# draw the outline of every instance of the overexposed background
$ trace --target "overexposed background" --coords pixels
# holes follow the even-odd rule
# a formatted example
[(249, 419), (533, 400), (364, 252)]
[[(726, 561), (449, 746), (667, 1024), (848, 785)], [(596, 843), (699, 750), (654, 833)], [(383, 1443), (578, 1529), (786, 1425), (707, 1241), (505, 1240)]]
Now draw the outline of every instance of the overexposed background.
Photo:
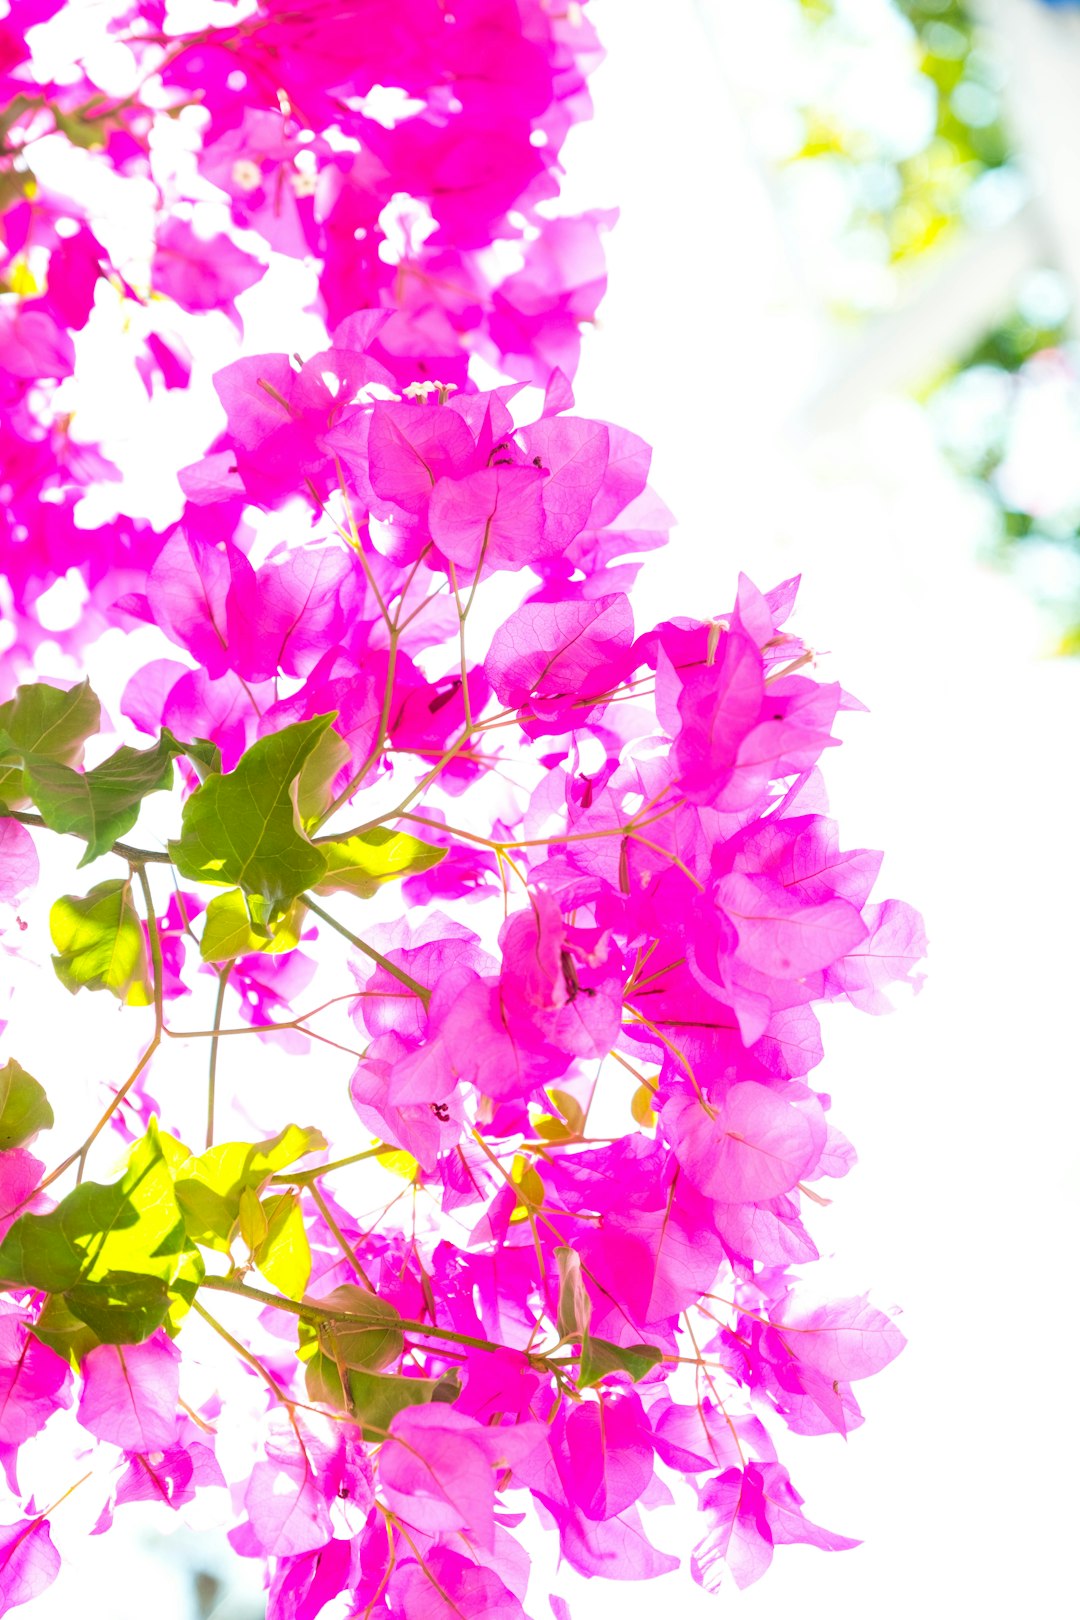
[[(782, 1451), (811, 1518), (865, 1541), (843, 1555), (783, 1547), (760, 1585), (709, 1600), (680, 1576), (617, 1594), (621, 1611), (642, 1619), (667, 1603), (703, 1616), (724, 1602), (746, 1616), (902, 1620), (914, 1614), (1063, 1615), (1070, 1609), (1077, 1498), (1071, 1467), (1080, 1436), (1075, 1405), (1060, 1388), (1056, 1354), (1080, 1325), (1072, 1283), (1080, 1209), (1080, 1066), (1073, 1024), (1080, 1001), (1080, 870), (1074, 853), (1080, 773), (1080, 663), (1047, 657), (1051, 637), (1017, 582), (976, 562), (984, 512), (939, 456), (926, 412), (900, 393), (873, 392), (834, 427), (815, 431), (815, 402), (845, 361), (851, 340), (814, 307), (771, 178), (736, 111), (737, 85), (784, 57), (759, 8), (726, 0), (589, 0), (609, 58), (595, 78), (596, 121), (572, 137), (565, 159), (575, 195), (623, 209), (608, 243), (610, 287), (578, 377), (582, 413), (616, 416), (655, 444), (654, 482), (681, 520), (668, 551), (649, 558), (637, 598), (653, 611), (723, 612), (741, 568), (764, 589), (796, 571), (804, 575), (795, 627), (871, 713), (845, 717), (845, 745), (823, 762), (844, 845), (885, 849), (881, 888), (922, 908), (931, 945), (924, 991), (886, 1021), (826, 1008), (824, 1064), (815, 1073), (861, 1161), (809, 1223), (822, 1252), (836, 1251), (838, 1281), (901, 1307), (909, 1345), (901, 1359), (857, 1390), (868, 1421), (849, 1438), (788, 1439)], [(593, 1584), (574, 1606), (580, 1620), (611, 1600)]]
[[(1079, 977), (1080, 868), (1074, 853), (1080, 773), (1080, 663), (1049, 657), (1050, 631), (1015, 581), (979, 562), (986, 508), (942, 460), (928, 413), (907, 394), (903, 364), (931, 329), (947, 365), (950, 325), (986, 304), (998, 261), (974, 259), (942, 321), (917, 318), (883, 362), (866, 330), (838, 326), (806, 265), (808, 220), (784, 209), (760, 119), (747, 116), (748, 91), (773, 76), (797, 95), (813, 65), (795, 51), (775, 0), (589, 0), (608, 58), (594, 79), (596, 118), (567, 142), (564, 208), (619, 205), (623, 216), (608, 240), (610, 289), (586, 344), (576, 389), (579, 412), (623, 422), (655, 444), (653, 482), (680, 519), (669, 549), (648, 558), (637, 596), (640, 618), (723, 612), (743, 569), (764, 589), (799, 571), (804, 579), (795, 629), (819, 650), (823, 677), (841, 680), (871, 711), (844, 717), (845, 745), (825, 762), (845, 845), (886, 849), (880, 895), (898, 894), (924, 910), (932, 948), (925, 991), (886, 1021), (826, 1008), (826, 1063), (814, 1074), (862, 1161), (809, 1222), (838, 1289), (901, 1305), (909, 1350), (858, 1392), (868, 1420), (849, 1440), (776, 1436), (810, 1518), (865, 1542), (844, 1555), (782, 1547), (761, 1585), (706, 1598), (683, 1572), (660, 1582), (614, 1588), (538, 1567), (530, 1613), (544, 1620), (546, 1579), (582, 1620), (610, 1609), (643, 1620), (665, 1605), (702, 1618), (722, 1604), (747, 1615), (896, 1619), (963, 1609), (984, 1616), (1067, 1613), (1077, 1503), (1070, 1473), (1080, 1435), (1067, 1381), (1079, 1320), (1072, 1281), (1077, 1228), (1078, 1065), (1072, 1027)], [(196, 1614), (184, 1570), (213, 1546), (182, 1531), (150, 1546), (141, 1510), (127, 1508), (108, 1537), (86, 1544), (34, 1614), (57, 1620), (73, 1603), (114, 1620), (188, 1620)], [(243, 301), (250, 350), (305, 344), (268, 299), (271, 277)], [(885, 121), (919, 117), (885, 50), (864, 90)], [(231, 1564), (215, 1620), (247, 1620), (259, 1612), (248, 1566)], [(1028, 475), (1054, 480), (1080, 446), (1058, 432)], [(1038, 139), (1076, 154), (1051, 105), (1027, 108)], [(1001, 0), (985, 7), (1000, 27), (1032, 24), (1038, 0)], [(847, 0), (871, 27), (889, 28), (887, 0)], [(657, 1541), (675, 1546), (657, 1514)]]

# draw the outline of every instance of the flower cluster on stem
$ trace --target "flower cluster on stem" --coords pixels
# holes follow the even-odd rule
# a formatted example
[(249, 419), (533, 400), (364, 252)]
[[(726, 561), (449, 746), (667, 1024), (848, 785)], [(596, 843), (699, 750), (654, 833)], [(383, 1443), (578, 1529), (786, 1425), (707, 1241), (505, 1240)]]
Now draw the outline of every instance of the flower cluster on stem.
[[(29, 1145), (56, 1122), (44, 1085), (10, 1056), (0, 1073), (0, 1448), (17, 1521), (0, 1531), (0, 1613), (40, 1593), (60, 1567), (49, 1518), (19, 1491), (22, 1451), (49, 1424), (80, 1424), (103, 1532), (126, 1502), (153, 1500), (174, 1511), (224, 1489), (236, 1554), (265, 1562), (270, 1620), (309, 1620), (342, 1595), (355, 1616), (524, 1619), (529, 1559), (514, 1529), (538, 1518), (577, 1572), (644, 1580), (678, 1566), (646, 1524), (680, 1474), (696, 1492), (701, 1518), (683, 1550), (700, 1585), (756, 1580), (781, 1544), (855, 1545), (807, 1520), (774, 1435), (845, 1433), (862, 1421), (853, 1385), (888, 1364), (904, 1343), (892, 1315), (860, 1297), (815, 1303), (802, 1280), (818, 1253), (807, 1209), (855, 1160), (813, 1078), (822, 1056), (816, 1007), (836, 999), (879, 1013), (889, 984), (917, 980), (922, 924), (902, 901), (871, 898), (880, 856), (842, 847), (819, 769), (849, 698), (790, 625), (798, 581), (764, 591), (741, 575), (732, 601), (643, 625), (630, 599), (642, 552), (663, 545), (670, 517), (648, 485), (650, 448), (625, 427), (576, 415), (570, 378), (603, 283), (598, 216), (555, 213), (562, 139), (586, 112), (596, 40), (575, 0), (442, 0), (240, 4), (183, 33), (155, 0), (119, 6), (104, 27), (132, 80), (125, 94), (95, 80), (104, 51), (47, 73), (66, 10), (55, 0), (26, 0), (0, 26), (8, 103), (0, 184), (0, 376), (11, 674), (0, 704), (0, 899), (13, 917), (43, 905), (38, 848), (72, 839), (94, 884), (50, 903), (57, 994), (114, 996), (144, 1028), (138, 1054), (73, 1150), (49, 1169)], [(79, 337), (118, 300), (132, 308), (134, 359), (153, 411), (204, 367), (200, 336), (290, 254), (316, 272), (317, 353), (239, 353), (213, 371), (219, 426), (177, 478), (182, 515), (158, 527), (93, 445), (75, 446), (62, 391), (95, 381)], [(59, 141), (116, 182), (154, 245), (141, 266), (124, 257), (119, 227), (48, 183)], [(140, 632), (117, 714), (105, 715), (90, 682), (40, 678), (54, 641), (78, 667), (105, 626)], [(292, 1115), (263, 1119), (251, 1043), (290, 1054)], [(38, 605), (72, 574), (83, 586), (77, 622), (57, 633)], [(323, 1129), (315, 1072), (349, 1095), (351, 1127)], [(118, 485), (116, 517), (87, 524), (80, 502)], [(171, 1048), (186, 1053), (187, 1095), (170, 1095)], [(198, 1140), (182, 1125), (193, 1089), (203, 1098)], [(221, 1387), (206, 1393), (205, 1366), (218, 1353)], [(268, 1134), (234, 1140), (245, 1116)]]

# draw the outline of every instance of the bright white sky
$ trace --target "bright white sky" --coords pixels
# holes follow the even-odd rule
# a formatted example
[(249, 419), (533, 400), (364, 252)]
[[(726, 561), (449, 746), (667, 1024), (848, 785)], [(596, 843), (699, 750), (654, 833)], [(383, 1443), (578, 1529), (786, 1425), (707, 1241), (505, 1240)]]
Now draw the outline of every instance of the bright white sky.
[[(625, 1620), (647, 1620), (667, 1604), (692, 1620), (728, 1603), (748, 1617), (796, 1614), (803, 1620), (909, 1620), (914, 1613), (1061, 1614), (1076, 1514), (1069, 1471), (1080, 1441), (1072, 1396), (1049, 1388), (1069, 1377), (1078, 1318), (1072, 1281), (1077, 1223), (1077, 1060), (1071, 1020), (1079, 968), (1080, 865), (1074, 857), (1080, 765), (1080, 664), (1045, 659), (1045, 630), (1018, 589), (973, 561), (981, 513), (941, 463), (922, 412), (900, 399), (872, 401), (858, 422), (826, 442), (799, 431), (799, 406), (829, 377), (832, 342), (797, 277), (764, 170), (733, 110), (729, 84), (761, 72), (762, 31), (725, 0), (589, 0), (610, 58), (595, 80), (596, 122), (573, 135), (565, 153), (571, 206), (620, 205), (623, 217), (609, 240), (610, 289), (578, 374), (578, 410), (627, 424), (655, 444), (654, 483), (681, 519), (670, 549), (648, 560), (638, 613), (717, 613), (730, 604), (740, 568), (764, 588), (799, 570), (805, 578), (796, 629), (821, 650), (824, 678), (840, 678), (872, 711), (845, 719), (845, 746), (826, 761), (845, 844), (887, 850), (880, 894), (906, 897), (925, 911), (932, 951), (924, 993), (884, 1022), (835, 1008), (825, 1022), (826, 1059), (814, 1082), (833, 1094), (836, 1120), (857, 1145), (862, 1162), (810, 1224), (821, 1249), (836, 1252), (835, 1289), (902, 1305), (910, 1349), (859, 1392), (868, 1422), (848, 1440), (776, 1437), (811, 1518), (866, 1542), (845, 1555), (781, 1548), (766, 1580), (745, 1594), (707, 1600), (683, 1574), (613, 1591), (562, 1572), (551, 1581), (581, 1620), (617, 1605)], [(116, 1532), (83, 1548), (70, 1572), (34, 1606), (35, 1620), (58, 1620), (76, 1602), (114, 1620), (188, 1620), (180, 1579), (149, 1596), (154, 1568), (132, 1544), (118, 1588)], [(251, 320), (250, 346), (277, 348)], [(531, 1614), (547, 1614), (539, 1571)], [(178, 1538), (173, 1552), (188, 1558), (199, 1543)], [(241, 1620), (241, 1609), (221, 1608), (215, 1620)]]
[[(821, 1249), (835, 1249), (842, 1286), (903, 1307), (909, 1349), (858, 1393), (868, 1422), (849, 1439), (790, 1440), (783, 1452), (812, 1517), (866, 1542), (849, 1554), (782, 1548), (763, 1582), (729, 1602), (747, 1616), (799, 1615), (802, 1620), (909, 1620), (914, 1613), (1063, 1614), (1071, 1584), (1077, 1501), (1070, 1471), (1079, 1435), (1074, 1401), (1058, 1394), (1054, 1351), (1080, 1324), (1071, 1279), (1080, 1201), (1075, 1013), (1080, 966), (1076, 805), (1080, 779), (1080, 664), (1045, 659), (1046, 632), (1018, 588), (972, 560), (981, 515), (941, 463), (920, 410), (886, 398), (830, 443), (799, 437), (799, 403), (829, 376), (831, 355), (790, 265), (765, 178), (734, 116), (728, 87), (741, 73), (740, 43), (762, 49), (761, 37), (726, 0), (668, 0), (662, 9), (627, 0), (592, 0), (590, 9), (610, 56), (595, 82), (596, 121), (566, 157), (579, 194), (623, 207), (609, 246), (610, 290), (578, 380), (582, 412), (614, 415), (655, 443), (654, 482), (682, 520), (668, 552), (653, 559), (639, 598), (653, 610), (722, 611), (741, 567), (764, 588), (800, 569), (805, 579), (795, 628), (829, 655), (820, 664), (870, 707), (845, 723), (846, 744), (825, 763), (846, 845), (885, 848), (881, 890), (921, 906), (932, 946), (924, 992), (886, 1021), (831, 1008), (816, 1083), (833, 1094), (836, 1119), (859, 1148), (861, 1164), (810, 1223)], [(635, 1620), (670, 1602), (687, 1616), (715, 1612), (715, 1602), (671, 1579), (618, 1596)], [(575, 1607), (580, 1620), (605, 1601), (594, 1585)]]

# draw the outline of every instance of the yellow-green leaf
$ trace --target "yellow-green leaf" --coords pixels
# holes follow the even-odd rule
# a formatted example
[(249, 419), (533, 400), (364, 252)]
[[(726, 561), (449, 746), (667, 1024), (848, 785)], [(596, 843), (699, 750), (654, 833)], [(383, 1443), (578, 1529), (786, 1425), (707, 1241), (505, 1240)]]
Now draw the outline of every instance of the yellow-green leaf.
[(246, 1187), (257, 1192), (271, 1176), (310, 1153), (326, 1148), (325, 1138), (314, 1129), (289, 1125), (276, 1137), (260, 1143), (224, 1143), (172, 1166), (177, 1196), (189, 1237), (195, 1242), (227, 1253), (236, 1229), (240, 1211), (241, 1194)]
[(365, 898), (371, 897), (382, 883), (427, 870), (445, 857), (446, 850), (426, 843), (405, 833), (397, 832), (385, 827), (376, 827), (343, 841), (329, 841), (319, 845), (327, 861), (326, 871), (315, 886), (315, 892), (324, 895), (344, 890)]
[(0, 1245), (0, 1278), (6, 1286), (30, 1286), (63, 1296), (67, 1312), (89, 1325), (104, 1342), (131, 1343), (146, 1338), (166, 1318), (172, 1293), (188, 1300), (202, 1272), (194, 1264), (169, 1169), (154, 1123), (132, 1148), (123, 1177), (115, 1184), (81, 1183), (46, 1215), (28, 1213), (15, 1222)]
[(267, 1237), (269, 1228), (266, 1212), (257, 1194), (251, 1187), (245, 1186), (240, 1191), (238, 1217), (240, 1234), (252, 1255)]
[(267, 1228), (266, 1235), (254, 1252), (255, 1263), (265, 1279), (273, 1285), (284, 1295), (295, 1300), (302, 1298), (310, 1277), (312, 1258), (303, 1220), (299, 1196), (292, 1190), (263, 1199), (262, 1207)]
[(0, 1068), (0, 1151), (6, 1151), (21, 1145), (36, 1135), (38, 1131), (51, 1128), (54, 1122), (53, 1112), (42, 1086), (12, 1058)]
[(516, 1155), (511, 1168), (511, 1179), (522, 1202), (537, 1209), (542, 1207), (545, 1195), (543, 1182), (536, 1170), (523, 1155)]
[(654, 1090), (643, 1084), (636, 1089), (631, 1100), (631, 1114), (636, 1123), (644, 1129), (653, 1129), (658, 1119), (653, 1107)]
[(418, 1160), (406, 1150), (387, 1147), (386, 1152), (381, 1152), (376, 1155), (376, 1162), (389, 1172), (407, 1181), (415, 1180), (419, 1170)]
[(276, 955), (294, 949), (299, 941), (306, 909), (300, 901), (295, 901), (282, 918), (272, 925), (265, 922), (266, 908), (261, 896), (246, 896), (239, 887), (212, 898), (206, 909), (200, 951), (204, 961), (218, 963), (229, 961), (254, 952)]
[(129, 881), (114, 878), (95, 886), (85, 897), (65, 896), (54, 903), (50, 912), (50, 933), (59, 954), (52, 958), (58, 978), (74, 994), (81, 989), (108, 990), (129, 1005), (147, 1005), (151, 999), (145, 939), (135, 908)]

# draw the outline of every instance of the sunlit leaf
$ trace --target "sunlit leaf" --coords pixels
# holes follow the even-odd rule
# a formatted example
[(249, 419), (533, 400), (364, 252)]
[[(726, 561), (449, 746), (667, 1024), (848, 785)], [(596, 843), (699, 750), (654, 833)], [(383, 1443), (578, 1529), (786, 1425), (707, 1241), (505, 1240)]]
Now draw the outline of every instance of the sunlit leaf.
[(129, 1005), (147, 1005), (151, 998), (144, 931), (135, 909), (129, 881), (113, 878), (95, 886), (85, 897), (65, 896), (55, 902), (50, 911), (50, 933), (59, 955), (52, 957), (56, 972), (64, 986), (74, 993), (81, 989), (108, 990)]
[(643, 1084), (637, 1087), (631, 1099), (631, 1114), (636, 1123), (644, 1129), (649, 1130), (655, 1128), (657, 1117), (653, 1106), (654, 1090), (647, 1085)]
[(81, 1183), (48, 1214), (26, 1213), (14, 1223), (0, 1246), (0, 1277), (7, 1286), (30, 1286), (65, 1297), (66, 1310), (89, 1326), (101, 1341), (120, 1343), (140, 1342), (162, 1323), (169, 1308), (169, 1294), (182, 1270), (190, 1276), (189, 1246), (172, 1178), (155, 1126), (132, 1146), (124, 1175), (115, 1184)]
[(294, 949), (299, 941), (307, 908), (298, 900), (274, 923), (264, 921), (267, 909), (261, 896), (245, 896), (243, 890), (235, 888), (213, 898), (206, 909), (200, 946), (203, 961), (219, 963), (257, 952), (274, 955)]
[(51, 1128), (54, 1122), (53, 1112), (42, 1086), (12, 1058), (0, 1068), (0, 1151), (6, 1151), (21, 1145), (42, 1130)]
[(245, 1189), (257, 1192), (271, 1176), (312, 1152), (326, 1148), (325, 1138), (316, 1130), (289, 1125), (277, 1137), (258, 1143), (224, 1143), (172, 1165), (176, 1195), (190, 1240), (228, 1253), (239, 1220), (241, 1196)]
[(251, 1187), (244, 1186), (240, 1193), (238, 1213), (238, 1225), (241, 1238), (253, 1255), (267, 1236), (268, 1228), (267, 1215), (257, 1194)]
[(287, 1297), (299, 1300), (303, 1295), (310, 1277), (312, 1260), (298, 1194), (291, 1190), (264, 1199), (261, 1204), (266, 1230), (265, 1235), (253, 1251), (253, 1257), (264, 1278)]
[(406, 1150), (387, 1147), (386, 1152), (381, 1152), (377, 1155), (376, 1162), (389, 1172), (407, 1181), (415, 1180), (420, 1167), (414, 1156)]
[(411, 836), (383, 827), (377, 827), (343, 841), (331, 841), (319, 846), (327, 860), (326, 871), (314, 889), (321, 895), (344, 890), (368, 899), (375, 893), (380, 884), (427, 870), (444, 858), (447, 850), (433, 846)]

